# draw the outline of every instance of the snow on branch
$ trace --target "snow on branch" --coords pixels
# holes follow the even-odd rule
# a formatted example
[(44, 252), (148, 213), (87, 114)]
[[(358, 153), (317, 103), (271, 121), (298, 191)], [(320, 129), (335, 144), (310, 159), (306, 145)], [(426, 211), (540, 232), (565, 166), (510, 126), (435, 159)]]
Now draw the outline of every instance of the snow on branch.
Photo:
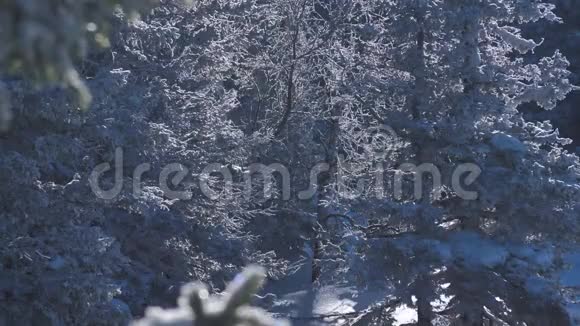
[(494, 30), (497, 35), (501, 37), (503, 41), (509, 44), (512, 48), (516, 50), (522, 54), (525, 54), (532, 51), (543, 43), (543, 38), (540, 43), (537, 43), (532, 40), (523, 38), (519, 33), (519, 29), (509, 26), (503, 26), (501, 27), (497, 26)]
[(261, 309), (249, 306), (251, 299), (261, 287), (265, 278), (265, 271), (259, 267), (248, 267), (231, 282), (222, 296), (210, 297), (207, 288), (202, 284), (194, 283), (186, 285), (182, 288), (181, 296), (178, 300), (178, 307), (174, 309), (164, 309), (157, 307), (151, 307), (147, 309), (144, 318), (131, 324), (135, 326), (183, 326), (187, 325), (204, 326), (236, 326), (240, 325), (257, 326), (284, 326), (288, 325), (287, 321), (274, 319)]

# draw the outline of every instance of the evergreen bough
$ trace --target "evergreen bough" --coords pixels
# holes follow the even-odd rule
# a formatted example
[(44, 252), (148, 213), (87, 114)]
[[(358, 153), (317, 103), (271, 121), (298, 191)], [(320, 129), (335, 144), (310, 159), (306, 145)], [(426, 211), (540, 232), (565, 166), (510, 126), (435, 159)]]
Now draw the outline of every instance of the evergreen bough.
[(249, 305), (253, 296), (261, 287), (265, 278), (265, 271), (259, 267), (248, 267), (231, 282), (222, 296), (210, 297), (206, 286), (199, 283), (193, 283), (186, 285), (182, 288), (181, 295), (178, 301), (178, 307), (174, 309), (164, 309), (157, 307), (148, 308), (143, 319), (133, 323), (133, 326), (183, 326), (187, 325), (204, 326), (236, 326), (240, 325), (251, 326), (285, 326), (289, 324), (285, 321), (272, 319), (264, 310)]
[[(107, 29), (114, 12), (123, 12), (130, 17), (136, 17), (137, 13), (153, 4), (157, 0), (84, 0), (70, 1), (48, 0), (0, 0), (0, 41), (3, 45), (0, 51), (0, 72), (19, 77), (23, 77), (39, 84), (55, 84), (70, 88), (75, 92), (79, 108), (84, 109), (88, 107), (91, 101), (91, 94), (74, 66), (75, 60), (84, 57), (90, 44), (94, 43), (104, 47), (108, 47)], [(5, 86), (0, 81), (0, 131), (6, 130), (12, 117)]]

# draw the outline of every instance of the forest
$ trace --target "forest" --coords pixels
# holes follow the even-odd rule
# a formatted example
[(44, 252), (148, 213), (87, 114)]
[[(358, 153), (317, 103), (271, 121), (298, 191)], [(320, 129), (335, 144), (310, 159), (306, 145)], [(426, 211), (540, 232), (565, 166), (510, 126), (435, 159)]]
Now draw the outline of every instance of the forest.
[(580, 325), (580, 81), (580, 6), (573, 0), (0, 0), (0, 326), (130, 325), (135, 326), (391, 326), (557, 326)]

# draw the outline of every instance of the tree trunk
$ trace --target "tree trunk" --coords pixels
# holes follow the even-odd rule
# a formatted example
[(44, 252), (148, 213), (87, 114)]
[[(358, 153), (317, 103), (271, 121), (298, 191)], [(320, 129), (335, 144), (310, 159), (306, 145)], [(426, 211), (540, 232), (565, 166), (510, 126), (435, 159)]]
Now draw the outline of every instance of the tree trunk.
[(431, 285), (429, 279), (426, 275), (420, 275), (418, 279), (415, 284), (415, 293), (417, 300), (417, 307), (418, 319), (417, 326), (430, 326), (432, 325), (431, 321), (433, 320), (433, 314), (430, 297), (430, 289)]
[[(329, 187), (336, 180), (338, 164), (337, 158), (338, 154), (339, 120), (342, 113), (340, 105), (337, 105), (332, 108), (332, 114), (330, 128), (328, 131), (328, 137), (326, 140), (322, 139), (321, 141), (326, 142), (326, 147), (327, 151), (325, 156), (326, 162), (329, 166), (329, 170), (318, 177), (317, 211), (316, 221), (323, 224), (331, 213), (330, 208), (323, 204), (330, 199), (330, 195), (332, 191)], [(319, 279), (321, 271), (321, 267), (318, 262), (320, 261), (323, 255), (322, 240), (322, 236), (316, 232), (317, 227), (315, 224), (314, 229), (315, 230), (313, 239), (314, 243), (313, 250), (313, 282)], [(327, 92), (328, 99), (326, 105), (331, 106), (332, 91), (329, 89)], [(327, 87), (331, 86), (326, 83)]]

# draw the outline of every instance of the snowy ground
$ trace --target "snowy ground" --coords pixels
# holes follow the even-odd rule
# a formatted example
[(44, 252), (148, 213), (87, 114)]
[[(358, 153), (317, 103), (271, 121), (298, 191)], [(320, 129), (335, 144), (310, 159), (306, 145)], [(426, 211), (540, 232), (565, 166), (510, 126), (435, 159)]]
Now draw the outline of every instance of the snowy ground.
[(571, 297), (567, 308), (576, 325), (580, 325), (580, 249), (574, 252), (569, 254), (564, 257), (565, 264), (569, 266), (569, 268), (561, 274), (561, 285), (576, 292)]
[[(312, 262), (307, 258), (302, 260), (296, 272), (284, 279), (268, 284), (264, 293), (270, 293), (264, 298), (268, 303), (270, 312), (291, 319), (294, 326), (306, 325), (310, 326), (319, 325), (341, 325), (346, 322), (335, 316), (359, 312), (364, 315), (364, 311), (391, 298), (391, 290), (383, 286), (376, 286), (369, 289), (362, 289), (353, 284), (349, 284), (338, 286), (326, 286), (319, 288), (313, 288), (311, 280), (312, 270)], [(402, 305), (396, 308), (394, 315), (397, 321), (394, 326), (402, 325), (416, 321), (417, 315), (415, 309)], [(320, 318), (323, 316), (334, 316), (329, 318)]]
[[(394, 299), (390, 296), (393, 290), (381, 285), (363, 288), (355, 284), (343, 284), (339, 286), (326, 286), (319, 288), (313, 288), (311, 281), (312, 269), (312, 262), (307, 258), (303, 258), (297, 264), (296, 272), (281, 280), (269, 283), (263, 293), (269, 293), (264, 299), (271, 312), (277, 315), (292, 319), (292, 325), (341, 325), (346, 323), (337, 318), (319, 318), (323, 316), (334, 316), (359, 312), (363, 313), (368, 309), (376, 305)], [(452, 252), (456, 255), (463, 255), (466, 262), (471, 257), (474, 257), (469, 253), (478, 252), (476, 263), (492, 267), (504, 262), (507, 255), (505, 249), (475, 237), (467, 235), (460, 235), (444, 246), (435, 246), (435, 251)], [(562, 286), (572, 290), (576, 294), (571, 296), (568, 308), (572, 316), (577, 319), (575, 325), (580, 325), (580, 249), (564, 256), (565, 262), (570, 267), (560, 274)], [(394, 309), (395, 326), (417, 322), (417, 311), (412, 307), (402, 304)], [(523, 258), (532, 259), (537, 263), (548, 262), (554, 258), (549, 251), (536, 251), (525, 248), (510, 248), (511, 252)], [(445, 309), (451, 298), (442, 294), (439, 299), (432, 303), (435, 311)], [(443, 290), (450, 284), (441, 284)]]

